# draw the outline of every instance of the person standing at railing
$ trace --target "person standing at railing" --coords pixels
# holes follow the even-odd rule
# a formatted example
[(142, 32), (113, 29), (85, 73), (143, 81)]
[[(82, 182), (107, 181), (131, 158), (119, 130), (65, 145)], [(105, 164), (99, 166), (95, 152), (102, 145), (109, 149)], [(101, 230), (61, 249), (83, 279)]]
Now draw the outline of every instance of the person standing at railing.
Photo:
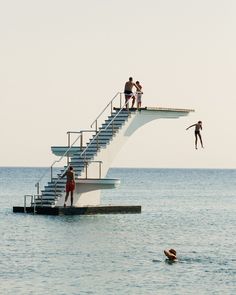
[(135, 85), (136, 83), (136, 85), (139, 89), (138, 91), (138, 88), (136, 92), (137, 102), (137, 109), (140, 109), (141, 107), (141, 103), (142, 103), (141, 101), (143, 92), (142, 91), (142, 87), (139, 81), (136, 81)]
[(61, 177), (62, 178), (66, 176), (67, 177), (66, 188), (66, 194), (65, 198), (64, 207), (66, 207), (66, 203), (69, 195), (70, 193), (71, 199), (71, 208), (73, 205), (73, 193), (75, 189), (75, 174), (72, 166), (71, 165), (68, 169)]
[(133, 108), (135, 103), (135, 95), (133, 93), (133, 87), (135, 86), (138, 91), (141, 91), (138, 86), (134, 83), (133, 82), (133, 78), (131, 77), (128, 79), (130, 80), (125, 83), (124, 91), (125, 97), (126, 109), (128, 109), (128, 102), (131, 97), (132, 99), (132, 104), (131, 108)]

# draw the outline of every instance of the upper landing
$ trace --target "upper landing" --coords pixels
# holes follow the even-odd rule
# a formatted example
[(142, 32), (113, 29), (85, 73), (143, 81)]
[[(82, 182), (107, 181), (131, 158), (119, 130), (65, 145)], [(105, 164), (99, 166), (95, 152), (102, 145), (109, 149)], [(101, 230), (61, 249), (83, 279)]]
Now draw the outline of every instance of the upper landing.
[[(135, 108), (133, 109), (129, 109), (130, 112), (132, 116), (132, 118), (128, 127), (125, 133), (126, 136), (131, 136), (137, 129), (150, 122), (154, 120), (163, 119), (177, 119), (181, 117), (187, 116), (190, 112), (194, 112), (194, 110), (192, 109), (175, 108), (165, 107), (145, 107), (138, 110)], [(126, 111), (125, 109), (122, 111)]]
[[(145, 114), (145, 113), (147, 114), (151, 112), (156, 113), (165, 113), (165, 114), (169, 113), (173, 115), (175, 114), (178, 115), (183, 115), (181, 116), (187, 115), (191, 112), (193, 112), (196, 110), (192, 109), (177, 108), (165, 107), (145, 107), (138, 109), (143, 112), (140, 113)], [(138, 110), (135, 108), (130, 108), (129, 111), (134, 112)], [(114, 108), (114, 110), (120, 110), (120, 108)], [(125, 109), (122, 111), (126, 111)]]
[(177, 108), (173, 108), (167, 107), (169, 108), (163, 107), (147, 107), (143, 109), (146, 109), (144, 110), (151, 111), (167, 112), (168, 112), (186, 113), (187, 114), (191, 112), (195, 112), (194, 111), (193, 109), (187, 109)]

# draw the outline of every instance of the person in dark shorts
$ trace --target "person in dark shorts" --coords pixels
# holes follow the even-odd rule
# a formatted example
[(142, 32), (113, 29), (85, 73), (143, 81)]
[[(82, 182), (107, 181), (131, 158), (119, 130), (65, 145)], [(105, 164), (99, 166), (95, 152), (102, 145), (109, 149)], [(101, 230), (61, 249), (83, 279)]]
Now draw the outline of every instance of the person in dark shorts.
[(131, 77), (128, 79), (130, 80), (125, 83), (124, 91), (125, 97), (126, 109), (128, 109), (128, 102), (131, 97), (132, 99), (132, 104), (131, 108), (133, 108), (135, 103), (135, 95), (133, 93), (133, 87), (135, 86), (138, 91), (141, 91), (138, 86), (134, 83), (133, 82), (133, 78)]
[(68, 169), (61, 177), (62, 178), (66, 176), (67, 177), (66, 188), (66, 194), (65, 198), (64, 207), (66, 207), (66, 203), (70, 192), (71, 200), (71, 208), (73, 205), (73, 193), (75, 189), (75, 174), (71, 165)]
[(195, 149), (197, 149), (197, 147), (198, 137), (199, 137), (201, 144), (201, 145), (203, 149), (203, 144), (201, 135), (200, 130), (202, 130), (202, 121), (198, 121), (197, 123), (192, 125), (185, 129), (188, 130), (190, 128), (195, 126)]

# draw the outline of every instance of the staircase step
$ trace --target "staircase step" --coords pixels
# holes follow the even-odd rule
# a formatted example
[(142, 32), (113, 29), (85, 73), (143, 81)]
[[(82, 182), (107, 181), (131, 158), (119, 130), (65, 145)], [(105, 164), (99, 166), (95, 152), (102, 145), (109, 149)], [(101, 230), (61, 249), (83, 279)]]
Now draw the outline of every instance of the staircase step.
[(118, 115), (118, 112), (113, 112), (112, 115), (111, 114), (108, 118), (120, 117), (124, 118), (128, 118), (129, 117), (129, 113), (127, 112), (120, 112)]
[[(80, 172), (82, 168), (83, 170), (85, 160), (83, 158), (83, 161), (80, 160), (82, 159), (78, 157), (74, 157), (70, 160), (69, 164), (73, 166), (73, 168), (76, 168), (72, 165), (76, 164), (77, 169), (80, 169)], [(91, 159), (86, 160), (88, 161)]]
[(117, 133), (119, 129), (117, 127), (116, 129), (108, 128), (105, 130), (100, 128), (99, 131), (100, 132), (101, 131), (100, 135), (101, 134), (107, 134), (111, 136), (112, 136), (112, 135)]
[(98, 141), (98, 145), (100, 143), (105, 143), (113, 138), (109, 136), (110, 137), (104, 137), (106, 136), (102, 137), (98, 137), (98, 139), (94, 139), (93, 143), (96, 143), (96, 145)]
[(107, 121), (111, 122), (112, 120), (112, 123), (111, 124), (115, 122), (124, 122), (128, 119), (128, 115), (127, 117), (124, 117), (120, 116), (114, 117), (109, 116), (108, 119), (105, 120), (106, 123), (106, 121), (109, 122)]
[(108, 131), (112, 130), (117, 131), (123, 126), (122, 124), (116, 125), (112, 125), (114, 126), (110, 125), (108, 127), (108, 124), (105, 124), (105, 123), (101, 125), (100, 129), (105, 130), (103, 131), (110, 130)]
[(55, 205), (55, 202), (49, 201), (45, 201), (42, 203), (38, 201), (35, 201), (36, 206), (39, 205), (37, 206), (42, 206)]
[(48, 185), (44, 187), (44, 191), (43, 189), (42, 192), (45, 191), (49, 191), (49, 190), (54, 192), (58, 192), (59, 193), (65, 189), (65, 185), (63, 186), (58, 187), (60, 186), (56, 186), (56, 189), (54, 185)]
[[(108, 136), (110, 137), (99, 137), (98, 139), (94, 139), (94, 142), (90, 143), (97, 146), (98, 144), (98, 148), (101, 144), (104, 148), (108, 142), (112, 140), (112, 137)], [(95, 155), (96, 157), (97, 152), (93, 157), (91, 157), (92, 159)]]
[(113, 121), (111, 124), (110, 120), (105, 120), (105, 122), (101, 125), (106, 127), (108, 125), (112, 127), (113, 126), (117, 126), (118, 127), (123, 125), (124, 121), (123, 120), (119, 121), (121, 120)]
[(96, 138), (100, 139), (98, 138), (108, 137), (112, 138), (113, 135), (112, 130), (112, 129), (107, 131), (107, 130), (100, 129), (98, 135), (95, 137), (94, 135), (93, 138), (90, 140), (94, 140), (92, 139)]
[(52, 146), (51, 149), (52, 153), (56, 155), (56, 156), (60, 156), (64, 155), (67, 151), (68, 155), (68, 156), (72, 156), (73, 154), (81, 152), (85, 147), (82, 147), (82, 150), (80, 146), (71, 146), (73, 147), (65, 146)]
[[(52, 195), (44, 195), (46, 196), (42, 196), (42, 204), (45, 200), (46, 203), (48, 201), (52, 202), (56, 202), (60, 197), (61, 196), (56, 197)], [(41, 203), (41, 199), (38, 199), (34, 200)]]
[(55, 196), (55, 193), (52, 189), (51, 191), (49, 190), (45, 191), (47, 190), (44, 191), (43, 189), (42, 194), (42, 198), (45, 199), (55, 199), (59, 197), (64, 194), (63, 190), (61, 193), (57, 193)]

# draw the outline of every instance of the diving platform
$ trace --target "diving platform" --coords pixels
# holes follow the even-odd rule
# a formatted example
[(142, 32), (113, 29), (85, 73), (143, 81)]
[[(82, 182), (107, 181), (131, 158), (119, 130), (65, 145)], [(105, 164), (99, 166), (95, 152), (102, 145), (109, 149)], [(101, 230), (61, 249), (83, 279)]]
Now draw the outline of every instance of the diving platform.
[[(141, 213), (141, 205), (127, 206), (111, 206), (101, 205), (101, 190), (108, 189), (115, 189), (120, 185), (120, 180), (106, 177), (111, 164), (120, 150), (136, 130), (154, 120), (171, 119), (177, 119), (188, 115), (195, 110), (183, 108), (155, 107), (129, 108), (129, 101), (125, 101), (124, 93), (118, 92), (111, 100), (93, 122), (88, 130), (72, 131), (67, 131), (67, 143), (63, 146), (52, 146), (51, 151), (57, 158), (40, 178), (35, 185), (36, 189), (36, 193), (28, 194), (24, 196), (24, 206), (20, 207), (13, 207), (13, 213), (23, 212), (28, 213), (58, 215), (109, 214), (122, 213)], [(70, 200), (69, 196), (67, 207), (64, 209), (66, 180), (61, 176), (67, 171), (70, 166), (72, 166), (76, 175), (73, 207), (68, 207)], [(46, 177), (49, 178), (47, 184), (41, 190), (41, 184)]]

